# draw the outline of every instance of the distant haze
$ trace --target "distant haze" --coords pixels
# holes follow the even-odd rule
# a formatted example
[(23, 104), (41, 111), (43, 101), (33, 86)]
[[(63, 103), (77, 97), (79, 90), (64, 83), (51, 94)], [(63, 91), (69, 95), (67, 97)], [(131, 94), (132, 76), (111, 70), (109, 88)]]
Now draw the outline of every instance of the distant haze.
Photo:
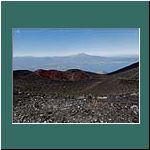
[(138, 62), (139, 60), (138, 56), (122, 57), (104, 57), (88, 55), (83, 53), (80, 54), (67, 56), (61, 57), (14, 57), (13, 65), (13, 69), (16, 70), (29, 70), (34, 71), (38, 69), (55, 70), (59, 70), (64, 71), (70, 69), (79, 69), (87, 71), (102, 73), (107, 72), (111, 72), (131, 64), (135, 62)]
[(78, 69), (90, 71), (95, 72), (110, 72), (123, 67), (132, 63), (139, 61), (139, 28), (123, 29), (120, 28), (116, 29), (105, 29), (101, 28), (93, 29), (77, 29), (65, 28), (67, 29), (60, 28), (56, 29), (40, 28), (31, 29), (21, 28), (15, 28), (12, 30), (13, 40), (13, 70), (21, 70), (52, 69), (62, 70), (73, 69)]

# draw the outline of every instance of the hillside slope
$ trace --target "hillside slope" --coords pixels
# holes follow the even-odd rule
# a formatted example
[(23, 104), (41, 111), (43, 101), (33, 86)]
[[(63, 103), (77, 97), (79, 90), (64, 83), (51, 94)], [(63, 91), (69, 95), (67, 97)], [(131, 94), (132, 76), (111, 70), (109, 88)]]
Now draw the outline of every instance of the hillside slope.
[(69, 70), (62, 72), (52, 70), (41, 72), (37, 71), (33, 72), (25, 70), (23, 71), (14, 71), (13, 74), (13, 122), (26, 123), (33, 123), (37, 122), (54, 123), (58, 122), (61, 123), (138, 123), (139, 121), (139, 68), (138, 64), (135, 64), (109, 74), (97, 74), (76, 69)]

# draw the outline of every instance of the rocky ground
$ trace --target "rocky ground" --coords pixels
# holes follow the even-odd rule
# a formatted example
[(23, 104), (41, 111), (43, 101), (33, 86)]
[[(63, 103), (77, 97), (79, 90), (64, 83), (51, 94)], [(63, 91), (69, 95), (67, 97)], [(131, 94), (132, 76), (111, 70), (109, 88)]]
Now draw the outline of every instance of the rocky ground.
[(138, 71), (138, 67), (132, 69), (123, 71), (123, 72), (115, 74), (105, 76), (95, 80), (91, 79), (84, 80), (78, 81), (56, 81), (48, 79), (43, 78), (35, 75), (30, 72), (18, 72), (14, 74), (13, 89), (13, 123), (139, 123), (139, 88)]
[(139, 98), (138, 93), (129, 93), (117, 95), (107, 95), (95, 96), (91, 94), (87, 95), (73, 96), (68, 96), (64, 97), (60, 95), (55, 94), (55, 95), (36, 94), (27, 90), (26, 92), (18, 90), (17, 93), (18, 99), (17, 103), (14, 103), (13, 112), (13, 122), (18, 123), (138, 123), (139, 119), (139, 104), (138, 100)]

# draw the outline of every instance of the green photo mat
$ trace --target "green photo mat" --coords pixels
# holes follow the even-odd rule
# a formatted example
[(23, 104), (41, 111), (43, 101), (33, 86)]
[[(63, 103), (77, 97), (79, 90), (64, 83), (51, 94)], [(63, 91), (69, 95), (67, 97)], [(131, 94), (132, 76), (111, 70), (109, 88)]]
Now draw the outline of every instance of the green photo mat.
[[(149, 148), (149, 114), (148, 116), (149, 109), (149, 64), (148, 66), (149, 58), (149, 14), (148, 16), (149, 8), (149, 2), (42, 2), (38, 2), (2, 2), (1, 10), (2, 12), (2, 49), (2, 93), (1, 103), (2, 123), (1, 128), (2, 134), (2, 148), (7, 149), (11, 148), (13, 149), (32, 148), (37, 149), (41, 148), (45, 149), (58, 148), (98, 148)], [(63, 124), (36, 124), (12, 124), (12, 48), (12, 28), (140, 28), (140, 102), (140, 124), (94, 124)]]

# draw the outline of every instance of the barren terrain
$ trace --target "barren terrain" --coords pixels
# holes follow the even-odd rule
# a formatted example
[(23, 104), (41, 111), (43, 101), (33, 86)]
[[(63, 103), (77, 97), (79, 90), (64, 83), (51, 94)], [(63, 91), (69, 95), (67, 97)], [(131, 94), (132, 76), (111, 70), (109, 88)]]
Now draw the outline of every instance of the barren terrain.
[(21, 70), (13, 71), (13, 123), (138, 123), (139, 121), (139, 63), (135, 63), (120, 70), (107, 74), (98, 74), (75, 69), (70, 70), (61, 72), (60, 71), (52, 70), (47, 71), (42, 69), (33, 72), (26, 70)]

